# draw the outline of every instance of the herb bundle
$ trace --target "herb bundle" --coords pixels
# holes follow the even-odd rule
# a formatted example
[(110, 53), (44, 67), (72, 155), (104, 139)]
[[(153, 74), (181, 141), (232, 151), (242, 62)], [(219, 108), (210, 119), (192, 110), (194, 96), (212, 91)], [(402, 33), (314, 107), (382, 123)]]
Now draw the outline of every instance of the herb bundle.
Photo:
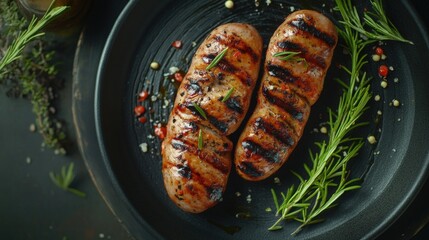
[(14, 1), (0, 1), (0, 84), (8, 88), (7, 95), (13, 97), (26, 97), (31, 101), (36, 120), (37, 127), (44, 140), (44, 145), (55, 150), (55, 154), (65, 154), (63, 143), (66, 137), (62, 125), (61, 121), (54, 117), (55, 109), (52, 105), (52, 101), (55, 97), (54, 90), (61, 88), (61, 81), (57, 77), (57, 69), (53, 62), (55, 53), (52, 51), (47, 51), (47, 43), (40, 38), (45, 34), (41, 31), (48, 23), (67, 9), (67, 7), (60, 7), (50, 8), (42, 18), (36, 19), (34, 16), (28, 24), (26, 19), (19, 15), (18, 9)]
[(284, 220), (294, 220), (300, 222), (299, 226), (291, 235), (297, 234), (305, 226), (323, 221), (322, 214), (336, 205), (340, 197), (346, 192), (360, 188), (359, 179), (348, 179), (350, 173), (347, 167), (348, 162), (357, 155), (364, 143), (362, 139), (349, 136), (352, 130), (367, 124), (363, 122), (359, 122), (360, 118), (367, 108), (367, 103), (371, 98), (369, 78), (362, 69), (367, 62), (366, 60), (367, 55), (362, 52), (369, 44), (382, 40), (391, 40), (412, 43), (401, 36), (398, 31), (388, 19), (382, 5), (381, 0), (370, 0), (374, 12), (365, 12), (362, 20), (356, 8), (352, 4), (351, 0), (336, 0), (336, 9), (340, 14), (342, 19), (340, 22), (342, 26), (338, 30), (349, 52), (351, 60), (351, 67), (340, 66), (349, 76), (348, 82), (337, 80), (344, 89), (337, 110), (328, 109), (329, 138), (325, 141), (315, 143), (318, 148), (318, 153), (310, 153), (311, 165), (304, 164), (306, 177), (294, 172), (300, 181), (297, 187), (291, 186), (285, 193), (280, 193), (282, 198), (280, 203), (277, 193), (272, 189), (273, 200), (277, 210), (275, 215), (280, 217), (268, 230), (278, 230), (282, 228), (279, 224)]

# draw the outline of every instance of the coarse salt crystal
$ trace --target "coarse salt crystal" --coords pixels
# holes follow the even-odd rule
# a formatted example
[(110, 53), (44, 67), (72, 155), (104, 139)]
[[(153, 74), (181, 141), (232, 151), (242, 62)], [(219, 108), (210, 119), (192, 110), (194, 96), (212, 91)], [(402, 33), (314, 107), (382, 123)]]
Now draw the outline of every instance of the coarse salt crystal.
[(178, 67), (174, 66), (173, 66), (169, 68), (169, 73), (172, 74), (179, 72), (180, 70)]
[(143, 143), (139, 145), (142, 152), (146, 153), (148, 150), (148, 144), (147, 143)]

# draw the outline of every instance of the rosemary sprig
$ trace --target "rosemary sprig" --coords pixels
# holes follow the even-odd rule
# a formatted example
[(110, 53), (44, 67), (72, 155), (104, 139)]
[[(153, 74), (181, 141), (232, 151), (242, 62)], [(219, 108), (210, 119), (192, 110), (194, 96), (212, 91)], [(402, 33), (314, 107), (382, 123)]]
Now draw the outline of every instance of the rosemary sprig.
[(203, 142), (203, 138), (202, 131), (200, 128), (198, 136), (198, 149), (201, 150), (203, 149), (203, 144), (204, 146)]
[(64, 190), (72, 193), (80, 197), (85, 197), (86, 195), (85, 193), (76, 189), (71, 187), (72, 182), (75, 178), (74, 169), (74, 164), (70, 163), (68, 167), (64, 166), (61, 169), (61, 170), (60, 174), (56, 174), (52, 172), (49, 173), (49, 175), (54, 184), (58, 186), (60, 188)]
[(222, 101), (222, 102), (226, 102), (230, 97), (235, 89), (236, 88), (232, 87), (223, 98)]
[[(338, 80), (344, 91), (336, 111), (328, 109), (329, 118), (328, 122), (330, 131), (328, 140), (315, 143), (319, 150), (316, 154), (310, 151), (311, 165), (304, 164), (306, 178), (294, 172), (299, 181), (298, 187), (291, 186), (285, 193), (281, 193), (283, 200), (280, 205), (276, 192), (272, 190), (273, 199), (277, 210), (275, 215), (280, 217), (268, 230), (278, 230), (282, 228), (279, 224), (284, 220), (294, 220), (301, 223), (292, 235), (297, 234), (305, 226), (323, 221), (322, 214), (329, 209), (335, 206), (339, 198), (346, 192), (360, 188), (359, 178), (348, 180), (349, 174), (347, 167), (348, 162), (358, 154), (364, 143), (362, 139), (348, 136), (354, 130), (368, 123), (358, 121), (367, 108), (367, 104), (371, 98), (369, 78), (362, 69), (367, 62), (363, 50), (369, 44), (379, 40), (393, 40), (412, 43), (407, 40), (403, 41), (396, 29), (393, 25), (386, 25), (386, 32), (395, 33), (390, 36), (375, 31), (364, 39), (360, 38), (360, 26), (363, 27), (356, 8), (352, 6), (350, 0), (336, 0), (337, 10), (339, 11), (343, 20), (341, 21), (343, 28), (338, 30), (349, 51), (351, 59), (351, 67), (340, 67), (350, 75), (348, 83)], [(371, 1), (374, 8), (378, 8), (377, 12), (383, 21), (389, 22), (384, 12), (380, 10), (381, 1)], [(373, 30), (375, 25), (367, 24)]]
[(34, 16), (31, 20), (26, 30), (22, 31), (18, 36), (12, 43), (3, 56), (0, 60), (0, 76), (4, 74), (5, 66), (10, 64), (21, 57), (21, 55), (26, 45), (31, 42), (31, 41), (44, 35), (44, 32), (40, 32), (47, 24), (55, 18), (63, 13), (69, 7), (65, 6), (59, 6), (61, 7), (50, 8), (45, 13), (42, 18), (38, 19)]
[(205, 120), (208, 120), (207, 116), (204, 111), (199, 105), (194, 102), (193, 103), (192, 102), (193, 106)]
[[(386, 14), (381, 0), (370, 0), (373, 10), (373, 12), (365, 11), (363, 14), (363, 22), (355, 6), (353, 6), (351, 0), (347, 0), (339, 3), (337, 3), (337, 7), (341, 12), (345, 12), (349, 15), (343, 17), (343, 21), (339, 21), (344, 25), (346, 25), (351, 28), (370, 39), (376, 41), (391, 40), (413, 44), (413, 42), (404, 38), (393, 24), (388, 18)], [(370, 30), (365, 29), (366, 25)]]
[(206, 68), (207, 72), (208, 71), (215, 67), (222, 59), (225, 55), (228, 49), (228, 47), (227, 47), (221, 51), (212, 61)]

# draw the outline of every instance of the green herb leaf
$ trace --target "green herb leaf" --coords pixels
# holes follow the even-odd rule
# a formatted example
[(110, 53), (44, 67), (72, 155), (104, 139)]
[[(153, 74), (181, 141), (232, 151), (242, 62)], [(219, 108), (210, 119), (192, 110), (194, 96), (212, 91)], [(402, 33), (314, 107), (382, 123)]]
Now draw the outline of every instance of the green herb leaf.
[[(358, 121), (367, 109), (367, 105), (371, 97), (369, 76), (362, 70), (367, 61), (363, 50), (370, 44), (380, 40), (392, 40), (411, 43), (402, 37), (386, 16), (381, 4), (381, 0), (371, 0), (375, 15), (368, 12), (364, 13), (365, 24), (361, 22), (360, 17), (356, 9), (352, 4), (351, 0), (335, 0), (337, 6), (336, 10), (340, 12), (342, 19), (342, 28), (337, 30), (343, 39), (350, 55), (351, 61), (350, 67), (342, 66), (343, 70), (349, 75), (348, 81), (339, 81), (340, 85), (345, 89), (339, 101), (338, 107), (336, 111), (328, 109), (328, 119), (329, 130), (328, 139), (314, 144), (319, 148), (317, 154), (310, 152), (310, 164), (304, 164), (305, 175), (295, 174), (300, 182), (297, 188), (291, 186), (287, 191), (286, 195), (282, 193), (283, 203), (278, 203), (277, 194), (272, 192), (274, 203), (278, 209), (279, 218), (268, 230), (277, 230), (281, 221), (286, 220), (295, 220), (302, 224), (291, 234), (294, 235), (301, 231), (305, 226), (323, 221), (321, 217), (323, 213), (337, 205), (338, 200), (348, 191), (360, 189), (359, 179), (348, 180), (349, 172), (346, 164), (357, 155), (364, 144), (363, 139), (349, 136), (353, 130), (368, 123)], [(288, 53), (278, 54), (284, 58), (297, 55)], [(363, 33), (367, 38), (360, 38)], [(369, 31), (363, 27), (369, 27)]]
[(208, 119), (204, 111), (200, 106), (193, 102), (193, 104), (192, 102), (193, 106), (200, 114), (205, 120), (209, 120)]
[(0, 77), (3, 73), (4, 69), (6, 65), (8, 65), (21, 57), (20, 53), (21, 54), (28, 43), (35, 39), (40, 37), (44, 35), (44, 32), (40, 32), (48, 23), (61, 14), (69, 7), (66, 6), (60, 6), (62, 7), (49, 8), (46, 12), (41, 19), (38, 20), (34, 15), (26, 30), (20, 33), (16, 39), (15, 39), (7, 50), (2, 59), (0, 59)]
[(198, 149), (201, 150), (203, 149), (203, 140), (202, 131), (200, 128), (198, 136)]
[(222, 101), (222, 102), (226, 102), (228, 100), (235, 89), (236, 88), (232, 87), (223, 98)]
[(206, 68), (207, 71), (211, 70), (213, 68), (219, 63), (226, 53), (228, 49), (228, 47), (227, 47), (221, 51), (212, 61)]
[(80, 197), (85, 197), (86, 195), (85, 193), (78, 190), (70, 186), (75, 178), (74, 169), (74, 164), (70, 163), (68, 167), (64, 166), (61, 169), (61, 173), (57, 175), (56, 173), (50, 172), (49, 175), (54, 184), (60, 188), (66, 191), (68, 191)]
[(297, 56), (297, 55), (301, 54), (301, 52), (285, 51), (281, 52), (278, 52), (273, 55), (275, 57), (281, 60), (285, 60), (286, 61)]
[(336, 0), (337, 7), (335, 8), (340, 12), (343, 17), (343, 19), (340, 23), (365, 36), (371, 41), (376, 41), (391, 40), (403, 42), (413, 44), (413, 42), (408, 40), (403, 37), (397, 29), (388, 18), (385, 11), (383, 7), (382, 0), (370, 0), (374, 12), (368, 11), (363, 12), (363, 22), (355, 6), (353, 6), (351, 0)]
[(280, 230), (284, 227), (280, 226), (273, 226), (268, 229), (268, 230), (273, 231)]
[(26, 18), (21, 16), (15, 1), (11, 0), (0, 1), (0, 83), (9, 90), (5, 93), (9, 97), (22, 97), (31, 101), (37, 127), (37, 132), (41, 134), (44, 142), (44, 146), (54, 149), (55, 154), (65, 155), (66, 151), (63, 145), (66, 136), (62, 121), (61, 121), (54, 116), (53, 102), (57, 93), (55, 91), (61, 88), (64, 80), (57, 78), (58, 69), (55, 63), (55, 52), (46, 50), (54, 48), (53, 44), (42, 37), (42, 28), (39, 24), (43, 25), (66, 9), (66, 7), (50, 9), (46, 15), (39, 20), (34, 19), (29, 24)]
[(300, 62), (304, 62), (307, 67), (307, 62), (305, 58), (300, 57), (296, 57), (302, 52), (286, 51), (282, 51), (284, 52), (278, 52), (273, 55), (273, 57), (275, 57), (281, 60), (286, 61)]

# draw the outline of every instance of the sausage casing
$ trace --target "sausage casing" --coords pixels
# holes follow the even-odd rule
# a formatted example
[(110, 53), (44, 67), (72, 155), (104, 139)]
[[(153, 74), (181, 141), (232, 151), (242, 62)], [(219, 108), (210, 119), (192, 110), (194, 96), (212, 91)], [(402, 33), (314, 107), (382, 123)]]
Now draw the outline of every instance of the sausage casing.
[[(262, 39), (256, 29), (247, 24), (237, 23), (230, 23), (219, 26), (211, 32), (197, 50), (193, 58), (191, 65), (178, 90), (175, 102), (167, 126), (167, 134), (162, 144), (162, 171), (165, 187), (169, 196), (176, 205), (185, 211), (199, 213), (215, 205), (221, 198), (226, 186), (232, 163), (231, 157), (233, 146), (227, 136), (236, 131), (243, 119), (248, 109), (252, 92), (256, 83), (260, 66), (262, 50)], [(207, 71), (207, 66), (226, 48), (225, 56), (215, 66)]]
[[(323, 87), (324, 79), (331, 62), (333, 54), (338, 38), (335, 26), (329, 19), (320, 13), (308, 10), (302, 10), (290, 14), (275, 32), (270, 41), (267, 51), (262, 82), (258, 94), (257, 105), (238, 141), (235, 153), (235, 163), (236, 169), (240, 176), (248, 180), (256, 181), (265, 179), (274, 173), (285, 163), (301, 137), (310, 113), (310, 107), (316, 102), (320, 95)], [(298, 54), (288, 59), (282, 59), (284, 52), (292, 52)]]

